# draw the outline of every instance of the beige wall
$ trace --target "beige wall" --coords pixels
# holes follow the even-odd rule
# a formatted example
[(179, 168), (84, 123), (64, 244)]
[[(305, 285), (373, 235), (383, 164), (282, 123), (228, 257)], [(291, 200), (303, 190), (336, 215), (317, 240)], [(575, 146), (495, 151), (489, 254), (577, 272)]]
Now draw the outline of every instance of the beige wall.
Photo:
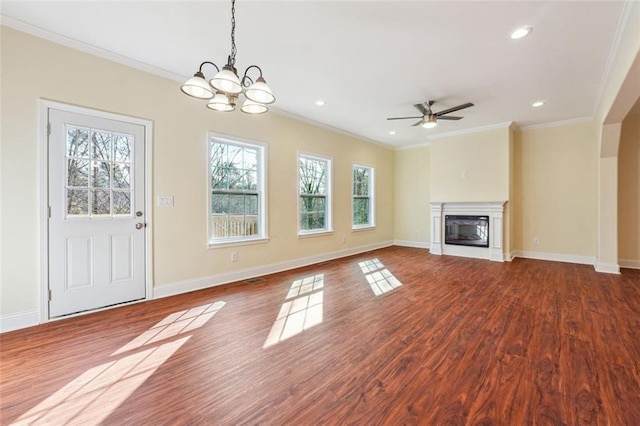
[(394, 236), (397, 241), (416, 243), (419, 247), (431, 242), (430, 227), (430, 185), (429, 181), (430, 155), (430, 146), (425, 146), (395, 151), (394, 170)]
[[(248, 116), (239, 112), (225, 115), (207, 110), (202, 103), (180, 94), (178, 83), (52, 43), (2, 26), (2, 116), (2, 201), (2, 300), (0, 316), (37, 309), (40, 271), (39, 198), (38, 99), (46, 99), (153, 120), (153, 195), (174, 195), (175, 207), (154, 208), (153, 270), (156, 286), (204, 277), (389, 241), (393, 239), (393, 152), (385, 148), (272, 113), (261, 116)], [(266, 143), (268, 147), (268, 207), (270, 243), (207, 250), (207, 206), (206, 131), (211, 131)], [(300, 150), (334, 157), (334, 235), (301, 239), (296, 236), (297, 213), (296, 176), (297, 154)], [(354, 162), (376, 167), (376, 230), (351, 232), (351, 167)], [(239, 262), (230, 263), (230, 251), (238, 252)]]
[[(514, 197), (513, 250), (594, 257), (596, 253), (597, 219), (598, 155), (598, 138), (597, 127), (593, 121), (577, 124), (519, 131), (515, 133), (514, 151)], [(534, 236), (539, 238), (539, 245), (533, 245)]]
[(635, 261), (636, 267), (640, 265), (640, 114), (628, 115), (622, 124), (618, 160), (618, 254), (620, 263), (625, 264)]
[[(454, 202), (483, 201), (506, 201), (509, 197), (509, 127), (504, 127), (467, 134), (452, 136), (436, 139), (431, 142), (430, 169), (431, 201)], [(467, 172), (467, 178), (463, 177), (463, 172)]]

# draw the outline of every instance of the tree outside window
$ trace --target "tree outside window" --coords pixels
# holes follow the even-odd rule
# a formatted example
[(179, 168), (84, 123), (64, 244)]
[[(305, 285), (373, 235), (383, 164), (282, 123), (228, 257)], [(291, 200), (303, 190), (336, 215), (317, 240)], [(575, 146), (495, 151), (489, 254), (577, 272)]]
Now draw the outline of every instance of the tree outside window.
[(354, 165), (353, 170), (353, 228), (374, 226), (373, 213), (373, 168), (364, 166)]
[(67, 165), (66, 176), (66, 217), (102, 217), (109, 216), (114, 217), (131, 216), (131, 181), (133, 173), (133, 135), (122, 134), (96, 129), (67, 125), (66, 130), (67, 145), (66, 160)]
[(227, 240), (248, 239), (264, 236), (263, 223), (263, 186), (261, 169), (263, 169), (263, 147), (254, 145), (221, 139), (213, 137), (210, 143), (210, 188), (211, 192), (210, 221), (210, 239), (218, 242)]
[(299, 220), (301, 233), (330, 230), (330, 179), (331, 162), (329, 159), (306, 155), (299, 155), (299, 175), (300, 215)]

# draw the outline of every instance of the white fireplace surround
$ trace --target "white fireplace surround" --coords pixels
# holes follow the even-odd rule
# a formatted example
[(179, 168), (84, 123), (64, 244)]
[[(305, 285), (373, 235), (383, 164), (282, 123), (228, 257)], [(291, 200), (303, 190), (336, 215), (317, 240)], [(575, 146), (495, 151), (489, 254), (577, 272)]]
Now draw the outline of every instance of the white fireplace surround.
[[(504, 223), (503, 219), (504, 207), (507, 201), (498, 201), (494, 202), (431, 202), (431, 229), (432, 241), (430, 253), (436, 255), (450, 255), (485, 259), (502, 262), (509, 257), (505, 254), (504, 233)], [(489, 216), (489, 247), (476, 247), (444, 244), (444, 238), (445, 215), (460, 215)]]

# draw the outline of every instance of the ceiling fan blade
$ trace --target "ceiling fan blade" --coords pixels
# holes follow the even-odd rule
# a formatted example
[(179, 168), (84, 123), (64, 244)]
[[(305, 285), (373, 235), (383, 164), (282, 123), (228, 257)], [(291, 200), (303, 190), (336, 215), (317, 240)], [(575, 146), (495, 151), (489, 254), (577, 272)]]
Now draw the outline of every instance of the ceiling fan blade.
[(429, 112), (426, 107), (422, 104), (414, 104), (414, 107), (420, 111), (423, 115), (428, 115), (429, 113)]
[(461, 105), (454, 107), (435, 113), (435, 116), (440, 117), (443, 115), (453, 112), (470, 107), (474, 106), (474, 104), (472, 103), (466, 103)]
[(439, 115), (438, 120), (459, 120), (463, 118), (464, 117), (456, 116), (440, 116)]
[(412, 119), (421, 119), (424, 117), (420, 116), (416, 116), (418, 117), (399, 117), (387, 118), (387, 120), (395, 120)]
[(411, 126), (413, 127), (418, 126), (422, 124), (423, 124), (424, 120), (423, 119), (421, 120), (416, 123)]

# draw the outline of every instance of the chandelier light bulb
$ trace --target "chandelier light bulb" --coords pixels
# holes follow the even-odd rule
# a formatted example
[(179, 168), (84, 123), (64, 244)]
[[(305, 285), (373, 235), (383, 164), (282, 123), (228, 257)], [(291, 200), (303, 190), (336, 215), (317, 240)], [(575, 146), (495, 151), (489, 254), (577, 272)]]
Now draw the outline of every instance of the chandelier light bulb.
[(181, 87), (182, 92), (192, 97), (200, 99), (211, 99), (214, 95), (210, 85), (204, 78), (204, 74), (198, 72), (183, 85)]
[(238, 94), (242, 92), (242, 86), (238, 77), (231, 67), (227, 65), (219, 72), (218, 72), (210, 82), (211, 86), (212, 86), (217, 90), (227, 94)]
[(241, 108), (241, 111), (248, 114), (260, 114), (264, 113), (268, 111), (268, 107), (264, 104), (255, 102), (247, 98)]
[(219, 92), (208, 102), (207, 107), (213, 110), (223, 112), (229, 112), (235, 110), (235, 106), (230, 103), (228, 97), (224, 94)]
[(275, 102), (275, 97), (272, 93), (271, 89), (267, 85), (265, 80), (262, 76), (257, 79), (257, 81), (246, 90), (245, 95), (247, 98), (255, 102), (263, 104), (270, 104)]

